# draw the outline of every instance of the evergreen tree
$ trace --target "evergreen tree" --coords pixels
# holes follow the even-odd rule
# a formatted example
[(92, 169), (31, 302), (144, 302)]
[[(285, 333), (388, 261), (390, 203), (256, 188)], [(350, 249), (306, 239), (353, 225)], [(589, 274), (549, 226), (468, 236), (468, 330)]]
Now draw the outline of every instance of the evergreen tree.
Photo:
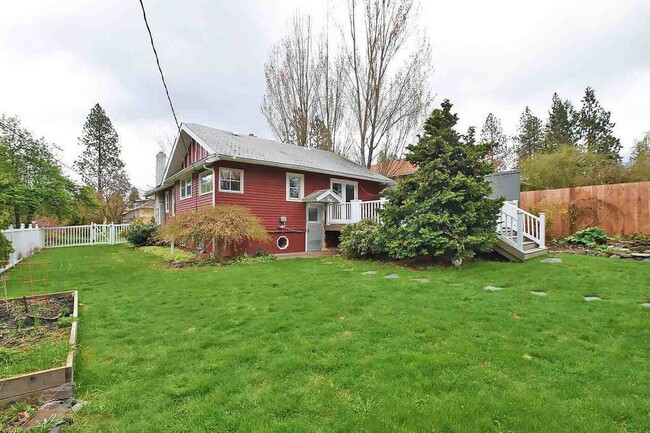
[(128, 195), (127, 202), (129, 206), (133, 206), (136, 201), (140, 200), (140, 194), (138, 189), (134, 186), (132, 186), (130, 190)]
[(480, 144), (488, 145), (489, 151), (486, 157), (493, 165), (496, 171), (500, 171), (505, 169), (510, 165), (511, 153), (508, 147), (508, 138), (504, 133), (500, 119), (492, 113), (489, 113), (481, 130), (480, 139)]
[(97, 104), (91, 109), (78, 142), (85, 148), (75, 163), (75, 167), (81, 175), (84, 182), (94, 188), (101, 194), (105, 196), (115, 194), (126, 194), (129, 186), (127, 177), (124, 169), (125, 165), (120, 158), (121, 149), (118, 135), (101, 105)]
[(593, 88), (587, 87), (582, 102), (582, 107), (578, 117), (578, 128), (581, 143), (585, 150), (605, 155), (615, 159), (621, 159), (619, 154), (621, 147), (620, 140), (613, 135), (613, 129), (616, 123), (610, 122), (611, 112), (604, 110), (596, 98)]
[(648, 181), (650, 180), (650, 132), (647, 132), (642, 140), (635, 141), (634, 147), (631, 154), (629, 167), (628, 170), (628, 180), (633, 182)]
[(531, 156), (537, 152), (543, 150), (544, 146), (544, 139), (543, 124), (540, 118), (534, 115), (528, 106), (527, 106), (521, 116), (519, 122), (517, 140), (518, 145), (517, 150), (517, 155), (519, 161)]
[(409, 146), (406, 160), (419, 168), (416, 172), (385, 193), (389, 201), (382, 211), (382, 236), (385, 240), (387, 253), (394, 258), (411, 258), (419, 256), (447, 257), (455, 264), (462, 263), (462, 259), (474, 256), (477, 252), (490, 250), (496, 239), (495, 225), (502, 199), (490, 199), (491, 184), (483, 178), (492, 171), (494, 167), (486, 159), (491, 150), (491, 143), (475, 145), (473, 128), (464, 136), (454, 130), (459, 117), (451, 112), (452, 104), (446, 99), (440, 108), (435, 109), (424, 125), (424, 129), (417, 144)]
[(552, 151), (564, 145), (576, 145), (577, 140), (576, 125), (577, 116), (572, 103), (568, 100), (562, 100), (555, 92), (552, 99), (552, 104), (548, 119), (545, 127), (544, 146), (545, 150)]

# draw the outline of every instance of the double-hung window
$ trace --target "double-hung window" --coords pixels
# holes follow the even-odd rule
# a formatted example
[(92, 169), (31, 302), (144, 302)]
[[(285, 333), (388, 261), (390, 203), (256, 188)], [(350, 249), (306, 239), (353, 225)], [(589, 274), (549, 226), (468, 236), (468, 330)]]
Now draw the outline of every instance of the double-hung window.
[(214, 176), (212, 171), (204, 171), (199, 176), (199, 195), (209, 194), (209, 193), (213, 192), (214, 186)]
[(304, 196), (304, 174), (286, 173), (286, 201), (301, 201)]
[(169, 203), (170, 197), (169, 190), (166, 190), (164, 194), (164, 205), (165, 213), (169, 213), (170, 205), (170, 201)]
[(189, 176), (185, 178), (180, 181), (180, 198), (183, 199), (188, 198), (192, 196), (192, 175), (190, 174)]
[(219, 191), (221, 192), (244, 193), (244, 171), (240, 169), (224, 168), (219, 168)]

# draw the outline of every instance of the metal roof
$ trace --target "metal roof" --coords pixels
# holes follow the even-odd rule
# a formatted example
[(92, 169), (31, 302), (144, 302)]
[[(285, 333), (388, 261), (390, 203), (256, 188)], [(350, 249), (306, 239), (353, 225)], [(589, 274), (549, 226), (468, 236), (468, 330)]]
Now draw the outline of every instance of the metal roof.
[(392, 180), (344, 158), (332, 152), (322, 150), (312, 149), (265, 139), (250, 135), (241, 135), (192, 123), (184, 123), (182, 128), (191, 136), (211, 153), (216, 155), (221, 159), (241, 160), (246, 162), (285, 167), (299, 170), (325, 173), (360, 179), (364, 179), (389, 184), (394, 184)]

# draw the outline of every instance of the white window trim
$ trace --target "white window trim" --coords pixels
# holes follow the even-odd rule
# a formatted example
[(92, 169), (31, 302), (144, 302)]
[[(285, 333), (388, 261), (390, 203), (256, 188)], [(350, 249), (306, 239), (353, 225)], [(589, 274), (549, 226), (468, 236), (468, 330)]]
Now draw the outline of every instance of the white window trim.
[[(286, 200), (288, 201), (301, 202), (304, 197), (304, 174), (287, 172), (285, 179), (285, 186)], [(300, 198), (294, 198), (289, 195), (290, 188), (289, 179), (292, 177), (301, 177), (300, 188)]]
[(170, 208), (170, 204), (169, 202), (170, 198), (170, 194), (169, 190), (166, 190), (164, 194), (164, 205), (165, 213), (169, 213)]
[[(206, 195), (214, 192), (214, 174), (211, 170), (207, 170), (205, 171), (200, 173), (198, 177), (198, 181), (199, 195), (200, 196)], [(213, 175), (212, 180), (212, 189), (208, 191), (204, 192), (201, 191), (202, 182), (202, 178), (208, 175)]]
[[(219, 175), (218, 183), (219, 187), (219, 192), (239, 194), (243, 194), (244, 192), (244, 175), (245, 173), (243, 169), (232, 168), (228, 167), (218, 167)], [(240, 191), (226, 190), (222, 189), (221, 186), (221, 170), (229, 170), (238, 171), (241, 173), (240, 178), (240, 184), (241, 186)]]
[[(346, 184), (351, 185), (353, 185), (355, 189), (355, 198), (352, 199), (358, 199), (359, 195), (358, 181), (345, 180), (343, 179), (330, 178), (330, 189), (333, 190), (333, 183), (341, 183), (343, 186), (342, 192), (346, 191), (345, 190), (345, 186)], [(344, 203), (346, 198), (342, 196), (343, 197), (339, 197), (344, 201)]]
[[(193, 177), (191, 173), (190, 175), (180, 180), (179, 183), (180, 190), (179, 194), (180, 200), (185, 200), (183, 199), (191, 198), (194, 192), (193, 189), (194, 189), (192, 184), (193, 180)], [(190, 189), (190, 194), (188, 195), (184, 195), (187, 186), (188, 180), (188, 178), (191, 186)]]

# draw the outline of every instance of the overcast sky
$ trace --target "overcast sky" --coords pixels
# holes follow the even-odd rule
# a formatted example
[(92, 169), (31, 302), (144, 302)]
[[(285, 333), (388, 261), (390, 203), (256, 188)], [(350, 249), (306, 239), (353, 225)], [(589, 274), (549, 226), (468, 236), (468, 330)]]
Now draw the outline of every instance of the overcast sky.
[[(544, 119), (554, 91), (578, 105), (586, 86), (594, 87), (601, 103), (611, 114), (626, 155), (635, 140), (650, 128), (650, 0), (532, 1), (458, 1), (424, 1), (419, 23), (432, 42), (434, 70), (430, 84), (435, 95), (434, 105), (448, 97), (454, 103), (464, 129), (471, 124), (480, 127), (489, 111), (501, 118), (506, 132), (514, 135), (518, 118), (526, 104)], [(137, 0), (88, 1), (32, 0), (4, 4), (0, 16), (0, 113), (19, 116), (28, 129), (63, 148), (62, 160), (70, 166), (81, 150), (76, 141), (90, 108), (98, 102), (105, 108), (121, 138), (123, 158), (133, 183), (144, 190), (154, 185), (154, 159), (160, 138), (174, 133), (174, 124), (162, 87)], [(263, 66), (272, 45), (285, 33), (292, 15), (298, 10), (317, 15), (321, 25), (328, 9), (327, 0), (221, 0), (188, 0), (180, 1), (145, 0), (149, 19), (179, 120), (273, 138), (259, 109), (264, 89)], [(330, 0), (330, 10), (341, 0)]]

